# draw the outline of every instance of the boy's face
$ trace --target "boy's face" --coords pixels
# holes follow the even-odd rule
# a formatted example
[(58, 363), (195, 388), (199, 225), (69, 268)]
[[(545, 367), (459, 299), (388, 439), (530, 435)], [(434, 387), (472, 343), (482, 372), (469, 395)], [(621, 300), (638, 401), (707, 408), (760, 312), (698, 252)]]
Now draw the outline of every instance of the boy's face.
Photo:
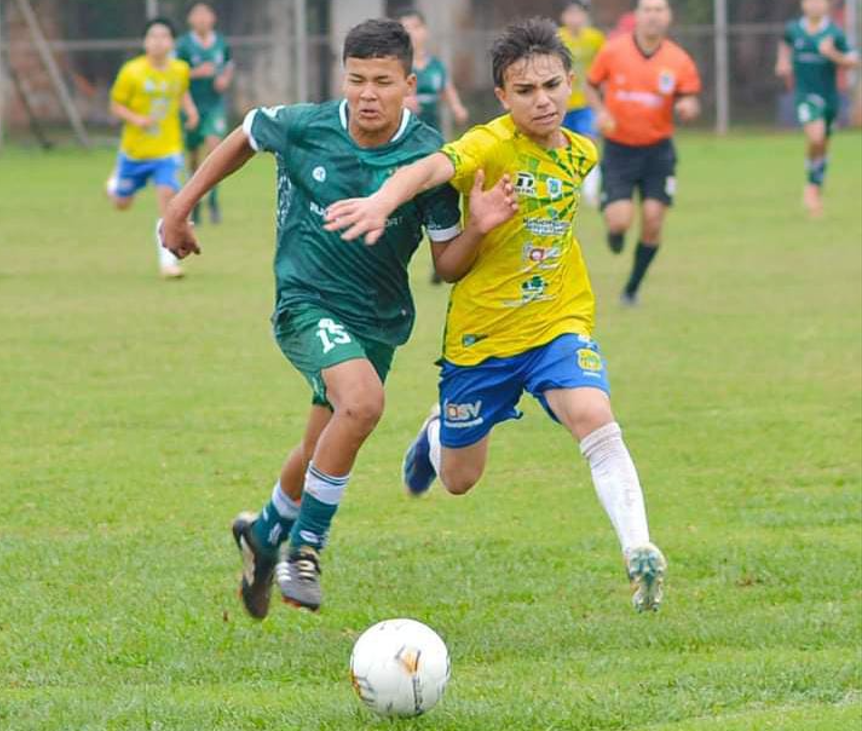
[(217, 20), (216, 15), (210, 7), (204, 4), (200, 3), (193, 6), (190, 11), (187, 19), (190, 27), (197, 33), (201, 35), (207, 34), (212, 31), (216, 24)]
[(666, 36), (672, 21), (672, 14), (668, 0), (640, 0), (635, 11), (636, 28), (640, 32), (652, 37)]
[(504, 71), (504, 88), (496, 88), (495, 92), (505, 109), (509, 111), (517, 127), (531, 138), (545, 138), (555, 133), (562, 124), (571, 92), (572, 75), (565, 68), (561, 59), (557, 55), (537, 54), (518, 60)]
[(803, 14), (808, 17), (818, 20), (828, 15), (830, 7), (829, 0), (803, 0), (802, 5)]
[(352, 123), (365, 133), (370, 134), (384, 130), (400, 123), (405, 98), (415, 93), (415, 75), (406, 73), (400, 59), (391, 57), (363, 59), (348, 57), (345, 62), (345, 70), (343, 90), (348, 106)]
[(147, 55), (157, 58), (165, 58), (171, 53), (174, 47), (174, 39), (168, 27), (160, 24), (155, 24), (149, 28), (144, 38), (144, 50)]
[(579, 31), (588, 25), (589, 17), (586, 11), (578, 5), (569, 4), (563, 12), (561, 18), (563, 24), (571, 31)]

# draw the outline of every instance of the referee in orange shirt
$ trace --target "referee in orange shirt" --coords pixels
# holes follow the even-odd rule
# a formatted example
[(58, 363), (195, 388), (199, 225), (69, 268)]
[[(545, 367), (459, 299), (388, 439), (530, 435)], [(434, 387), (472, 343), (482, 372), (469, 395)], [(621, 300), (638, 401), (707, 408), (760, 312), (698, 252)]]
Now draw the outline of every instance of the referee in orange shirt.
[(641, 201), (641, 233), (631, 275), (621, 297), (623, 304), (635, 305), (640, 284), (661, 243), (662, 228), (667, 208), (672, 205), (676, 184), (675, 178), (676, 154), (672, 139), (674, 128), (674, 111), (681, 121), (691, 121), (699, 115), (701, 82), (694, 62), (682, 48), (666, 37), (673, 17), (668, 0), (639, 0), (635, 12), (635, 30), (608, 42), (597, 55), (588, 75), (588, 96), (596, 114), (597, 125), (605, 140), (601, 167), (603, 183), (602, 207), (608, 231), (608, 243), (614, 254), (622, 251), (626, 234), (636, 214), (632, 196), (637, 187)]

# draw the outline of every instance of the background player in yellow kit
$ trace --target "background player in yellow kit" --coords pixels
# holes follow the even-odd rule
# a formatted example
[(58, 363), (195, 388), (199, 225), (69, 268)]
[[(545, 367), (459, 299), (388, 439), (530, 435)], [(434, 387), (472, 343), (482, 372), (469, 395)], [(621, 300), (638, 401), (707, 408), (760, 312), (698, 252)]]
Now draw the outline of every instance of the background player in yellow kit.
[[(152, 178), (155, 186), (160, 217), (164, 215), (168, 203), (181, 186), (179, 176), (183, 163), (183, 145), (180, 108), (186, 113), (186, 127), (192, 129), (198, 125), (198, 113), (189, 93), (189, 65), (173, 58), (175, 31), (169, 20), (155, 17), (146, 24), (144, 35), (144, 53), (123, 64), (111, 91), (110, 112), (124, 122), (116, 167), (107, 184), (107, 193), (117, 209), (124, 210), (132, 205), (136, 193)], [(157, 238), (161, 274), (169, 278), (181, 277), (182, 273), (175, 255), (161, 246)]]
[[(586, 95), (586, 78), (592, 63), (605, 41), (605, 35), (591, 24), (589, 13), (591, 5), (589, 0), (572, 0), (566, 3), (561, 15), (560, 37), (571, 54), (573, 75), (572, 92), (568, 101), (566, 116), (563, 121), (563, 126), (575, 133), (588, 136), (595, 140), (598, 136), (594, 113)], [(599, 205), (600, 180), (600, 169), (598, 165), (588, 174), (583, 191), (584, 198), (593, 208)]]
[(611, 409), (605, 361), (593, 336), (594, 297), (574, 229), (583, 179), (598, 161), (594, 143), (561, 127), (571, 89), (571, 58), (552, 21), (538, 18), (511, 25), (494, 44), (492, 52), (495, 92), (508, 114), (475, 128), (427, 158), (398, 170), (374, 196), (335, 203), (327, 212), (329, 230), (344, 229), (347, 240), (362, 236), (371, 245), (383, 234), (390, 213), (420, 192), (450, 181), (465, 197), (482, 189), (484, 180), (512, 179), (518, 200), (518, 212), (486, 235), (472, 235), (468, 218), (463, 239), (444, 247), (432, 244), (436, 269), (445, 280), (456, 282), (451, 292), (444, 342), (439, 402), (404, 457), (404, 481), (411, 493), (422, 494), (438, 476), (451, 494), (465, 494), (479, 481), (486, 463), (491, 430), (497, 423), (521, 416), (516, 407), (524, 390), (536, 397), (550, 416), (571, 431), (589, 463), (597, 493), (616, 530), (634, 589), (633, 604), (639, 611), (659, 608), (666, 562), (658, 548), (651, 543), (639, 478)]

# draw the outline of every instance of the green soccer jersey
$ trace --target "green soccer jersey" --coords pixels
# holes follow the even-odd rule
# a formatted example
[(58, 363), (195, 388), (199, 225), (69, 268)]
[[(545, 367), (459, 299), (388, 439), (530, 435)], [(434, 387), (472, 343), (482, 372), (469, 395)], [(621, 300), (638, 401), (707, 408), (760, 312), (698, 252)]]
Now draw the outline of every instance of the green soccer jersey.
[(440, 129), (439, 106), (439, 98), (447, 83), (447, 74), (444, 64), (436, 57), (432, 56), (422, 69), (414, 68), (413, 70), (417, 78), (416, 96), (419, 103), (419, 115), (420, 120), (438, 130)]
[(215, 76), (190, 79), (190, 91), (194, 102), (199, 109), (204, 111), (213, 106), (220, 104), (222, 99), (222, 94), (215, 89), (214, 83), (216, 76), (220, 75), (231, 61), (231, 51), (224, 37), (218, 33), (214, 33), (213, 41), (208, 46), (204, 47), (199, 39), (192, 31), (179, 38), (176, 47), (176, 54), (178, 59), (186, 61), (193, 70), (197, 67), (207, 62), (211, 62), (215, 66), (216, 72)]
[(808, 32), (805, 19), (801, 18), (787, 23), (784, 35), (784, 42), (792, 49), (793, 69), (797, 101), (813, 96), (822, 99), (823, 103), (836, 108), (838, 100), (837, 79), (837, 65), (820, 53), (819, 46), (825, 39), (832, 38), (835, 48), (844, 54), (849, 50), (844, 32), (834, 23), (826, 17), (819, 29), (813, 34)]
[(388, 220), (385, 233), (375, 245), (344, 241), (339, 233), (323, 229), (326, 208), (340, 199), (371, 196), (398, 167), (410, 164), (438, 150), (442, 142), (440, 135), (419, 122), (405, 109), (398, 131), (388, 143), (374, 148), (360, 148), (348, 133), (348, 112), (346, 101), (253, 109), (242, 124), (252, 148), (275, 154), (278, 168), (277, 249), (275, 259), (276, 295), (275, 317), (307, 304), (326, 308), (360, 338), (397, 346), (407, 341), (416, 315), (408, 281), (408, 264), (423, 238), (423, 226), (432, 241), (442, 242), (454, 238), (461, 231), (458, 193), (448, 185), (421, 194), (395, 211)]

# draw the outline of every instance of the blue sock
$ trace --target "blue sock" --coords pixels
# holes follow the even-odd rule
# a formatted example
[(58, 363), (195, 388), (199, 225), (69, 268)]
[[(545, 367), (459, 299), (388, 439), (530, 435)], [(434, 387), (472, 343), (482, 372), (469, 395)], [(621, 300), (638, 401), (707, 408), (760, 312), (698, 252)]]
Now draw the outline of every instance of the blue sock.
[(825, 156), (820, 158), (806, 160), (807, 179), (809, 183), (814, 185), (821, 186), (824, 184), (828, 160)]
[(290, 545), (293, 550), (303, 546), (310, 546), (318, 550), (322, 549), (325, 544), (330, 526), (349, 481), (349, 475), (335, 476), (325, 474), (310, 463), (306, 475), (303, 496), (298, 517), (292, 528), (290, 535)]
[(280, 480), (274, 486), (271, 498), (261, 511), (259, 516), (252, 526), (252, 532), (257, 546), (263, 550), (276, 552), (281, 544), (287, 539), (300, 511), (300, 506), (284, 494), (281, 489)]

